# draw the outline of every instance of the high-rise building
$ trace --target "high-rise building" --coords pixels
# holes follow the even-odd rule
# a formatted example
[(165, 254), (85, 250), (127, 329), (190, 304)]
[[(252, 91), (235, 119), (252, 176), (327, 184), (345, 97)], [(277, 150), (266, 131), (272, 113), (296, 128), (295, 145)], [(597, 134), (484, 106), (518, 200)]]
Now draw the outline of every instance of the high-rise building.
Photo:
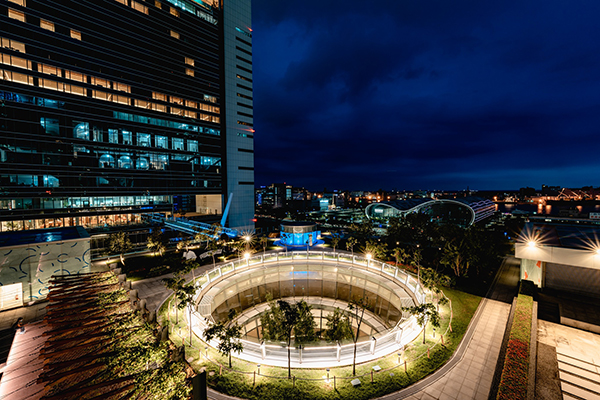
[(212, 222), (219, 221), (230, 200), (227, 227), (251, 228), (254, 211), (252, 49), (250, 0), (0, 0), (0, 227), (2, 231), (81, 225), (87, 228), (133, 224), (141, 221), (144, 213), (156, 211), (182, 213)]

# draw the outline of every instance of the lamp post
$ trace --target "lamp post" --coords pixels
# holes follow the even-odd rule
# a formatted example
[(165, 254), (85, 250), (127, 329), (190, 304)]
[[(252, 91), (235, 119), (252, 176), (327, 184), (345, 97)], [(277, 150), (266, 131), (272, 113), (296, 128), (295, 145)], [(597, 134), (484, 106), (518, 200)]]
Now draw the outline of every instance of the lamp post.
[(369, 253), (366, 255), (367, 259), (367, 268), (371, 267), (370, 266), (370, 261), (372, 257), (371, 253)]
[(244, 257), (246, 260), (247, 266), (249, 266), (249, 262), (250, 254), (251, 253), (247, 252), (245, 254), (244, 252)]

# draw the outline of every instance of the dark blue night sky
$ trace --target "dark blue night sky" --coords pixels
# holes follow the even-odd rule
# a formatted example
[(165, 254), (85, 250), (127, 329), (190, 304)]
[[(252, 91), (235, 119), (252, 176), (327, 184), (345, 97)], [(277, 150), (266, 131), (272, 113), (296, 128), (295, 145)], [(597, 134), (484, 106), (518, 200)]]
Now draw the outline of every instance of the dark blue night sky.
[(259, 185), (282, 182), (311, 189), (466, 189), (517, 189), (523, 186), (539, 187), (543, 184), (573, 187), (600, 184), (600, 0), (554, 1), (509, 0), (497, 1), (399, 0), (378, 2), (326, 0), (322, 1), (253, 0), (253, 19), (255, 147), (255, 183)]

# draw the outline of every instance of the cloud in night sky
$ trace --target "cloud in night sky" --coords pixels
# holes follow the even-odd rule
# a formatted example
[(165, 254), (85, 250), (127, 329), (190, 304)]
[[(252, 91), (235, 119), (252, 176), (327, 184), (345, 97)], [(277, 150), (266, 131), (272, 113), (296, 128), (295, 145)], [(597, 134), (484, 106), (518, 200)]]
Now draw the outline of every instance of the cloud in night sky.
[(313, 189), (463, 189), (508, 189), (545, 184), (566, 186), (599, 185), (600, 167), (600, 43), (597, 25), (600, 14), (600, 1), (505, 1), (499, 2), (394, 0), (375, 3), (331, 0), (318, 2), (253, 0), (253, 41), (255, 153), (255, 181), (258, 186), (280, 181)]

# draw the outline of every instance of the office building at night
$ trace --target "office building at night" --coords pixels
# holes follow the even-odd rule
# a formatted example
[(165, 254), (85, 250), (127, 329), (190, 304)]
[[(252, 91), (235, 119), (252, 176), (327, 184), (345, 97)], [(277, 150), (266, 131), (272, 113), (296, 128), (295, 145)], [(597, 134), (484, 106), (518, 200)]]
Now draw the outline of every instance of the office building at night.
[(254, 212), (252, 46), (250, 0), (108, 0), (98, 1), (0, 0), (0, 229), (4, 231), (77, 226), (92, 228), (138, 224), (148, 212), (180, 213), (209, 222), (218, 222), (228, 207), (227, 227), (251, 229)]

